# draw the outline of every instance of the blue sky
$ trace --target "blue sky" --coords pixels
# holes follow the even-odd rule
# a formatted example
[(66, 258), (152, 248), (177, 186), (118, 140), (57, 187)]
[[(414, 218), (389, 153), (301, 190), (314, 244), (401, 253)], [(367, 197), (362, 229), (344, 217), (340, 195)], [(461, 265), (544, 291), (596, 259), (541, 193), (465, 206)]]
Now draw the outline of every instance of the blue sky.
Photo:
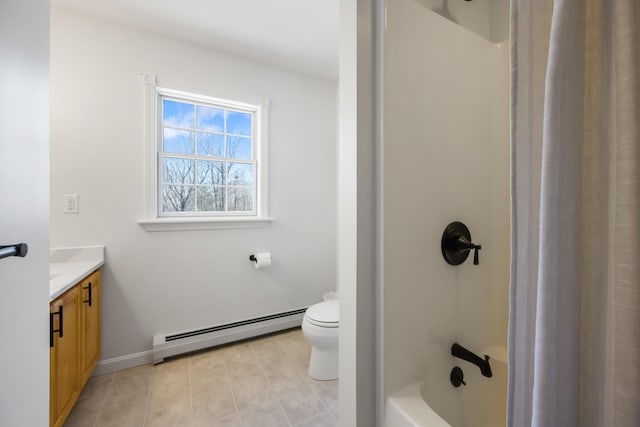
[[(163, 107), (163, 115), (164, 123), (169, 126), (190, 129), (194, 129), (194, 119), (196, 111), (198, 116), (197, 125), (197, 129), (213, 132), (224, 133), (224, 121), (225, 119), (224, 110), (197, 105), (191, 104), (165, 99)], [(227, 110), (226, 120), (227, 122), (227, 133), (251, 137), (251, 114), (247, 113)]]
[[(246, 160), (251, 160), (251, 151), (252, 115), (248, 113), (227, 110), (225, 116), (225, 110), (186, 103), (165, 99), (163, 103), (163, 120), (165, 127), (163, 131), (165, 152), (181, 154), (192, 154), (195, 147), (197, 154)], [(225, 138), (224, 133), (226, 119), (227, 134), (232, 134), (238, 136), (226, 136), (227, 149), (225, 154)], [(195, 129), (206, 132), (193, 132), (172, 128)], [(194, 147), (194, 138), (197, 142)]]

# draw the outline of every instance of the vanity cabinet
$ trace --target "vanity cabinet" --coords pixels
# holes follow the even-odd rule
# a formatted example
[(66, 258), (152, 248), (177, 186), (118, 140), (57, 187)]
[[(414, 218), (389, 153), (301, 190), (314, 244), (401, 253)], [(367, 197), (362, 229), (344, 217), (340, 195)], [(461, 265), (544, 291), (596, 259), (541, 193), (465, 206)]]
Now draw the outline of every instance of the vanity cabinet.
[(101, 271), (97, 270), (80, 283), (80, 296), (81, 300), (80, 313), (80, 326), (81, 330), (80, 337), (80, 381), (83, 386), (86, 383), (98, 361), (100, 354), (100, 311), (101, 303), (100, 299), (101, 281)]
[(101, 275), (100, 271), (96, 270), (76, 285), (72, 287), (59, 297), (50, 303), (50, 426), (57, 427), (63, 425), (98, 360), (100, 352), (100, 289)]
[(50, 318), (50, 425), (62, 425), (79, 395), (78, 380), (78, 327), (79, 315), (78, 298), (79, 294), (78, 287), (75, 286), (51, 303)]

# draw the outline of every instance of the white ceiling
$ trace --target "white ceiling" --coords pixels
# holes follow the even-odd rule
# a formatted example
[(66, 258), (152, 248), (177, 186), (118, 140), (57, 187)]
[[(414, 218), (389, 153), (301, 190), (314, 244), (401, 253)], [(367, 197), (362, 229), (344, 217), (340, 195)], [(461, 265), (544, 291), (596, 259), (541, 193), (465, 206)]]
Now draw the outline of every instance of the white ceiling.
[(162, 34), (280, 66), (326, 78), (336, 79), (338, 70), (338, 15), (339, 0), (108, 0), (52, 0), (53, 6), (58, 6)]

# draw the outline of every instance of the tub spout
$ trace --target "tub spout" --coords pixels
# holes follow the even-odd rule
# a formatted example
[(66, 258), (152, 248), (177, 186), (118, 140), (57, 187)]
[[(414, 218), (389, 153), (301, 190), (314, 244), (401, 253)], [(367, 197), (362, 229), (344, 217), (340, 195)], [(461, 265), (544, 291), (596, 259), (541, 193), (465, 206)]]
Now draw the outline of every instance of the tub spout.
[(483, 376), (488, 377), (492, 377), (492, 373), (488, 355), (484, 355), (484, 359), (460, 345), (458, 343), (454, 343), (451, 348), (451, 354), (455, 357), (457, 357), (474, 364), (479, 367), (481, 372)]

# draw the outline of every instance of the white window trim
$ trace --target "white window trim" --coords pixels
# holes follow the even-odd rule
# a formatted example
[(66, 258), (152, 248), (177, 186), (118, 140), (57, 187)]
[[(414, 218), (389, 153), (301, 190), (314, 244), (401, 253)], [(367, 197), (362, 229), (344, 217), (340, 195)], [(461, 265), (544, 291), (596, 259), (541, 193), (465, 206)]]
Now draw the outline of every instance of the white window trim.
[[(146, 231), (165, 231), (246, 228), (256, 228), (265, 226), (275, 219), (268, 215), (268, 110), (269, 104), (268, 100), (258, 100), (235, 96), (227, 96), (237, 101), (231, 102), (220, 98), (221, 93), (217, 93), (217, 97), (209, 96), (210, 90), (203, 90), (186, 84), (161, 80), (151, 74), (143, 74), (145, 93), (145, 137), (146, 141), (145, 160), (145, 216), (137, 221)], [(158, 159), (160, 155), (158, 148), (158, 102), (160, 95), (171, 94), (209, 102), (218, 100), (223, 103), (240, 107), (259, 106), (256, 116), (256, 136), (260, 141), (255, 146), (255, 158), (257, 173), (256, 200), (256, 215), (200, 216), (189, 215), (181, 216), (159, 216), (158, 201), (159, 197), (158, 182)]]

